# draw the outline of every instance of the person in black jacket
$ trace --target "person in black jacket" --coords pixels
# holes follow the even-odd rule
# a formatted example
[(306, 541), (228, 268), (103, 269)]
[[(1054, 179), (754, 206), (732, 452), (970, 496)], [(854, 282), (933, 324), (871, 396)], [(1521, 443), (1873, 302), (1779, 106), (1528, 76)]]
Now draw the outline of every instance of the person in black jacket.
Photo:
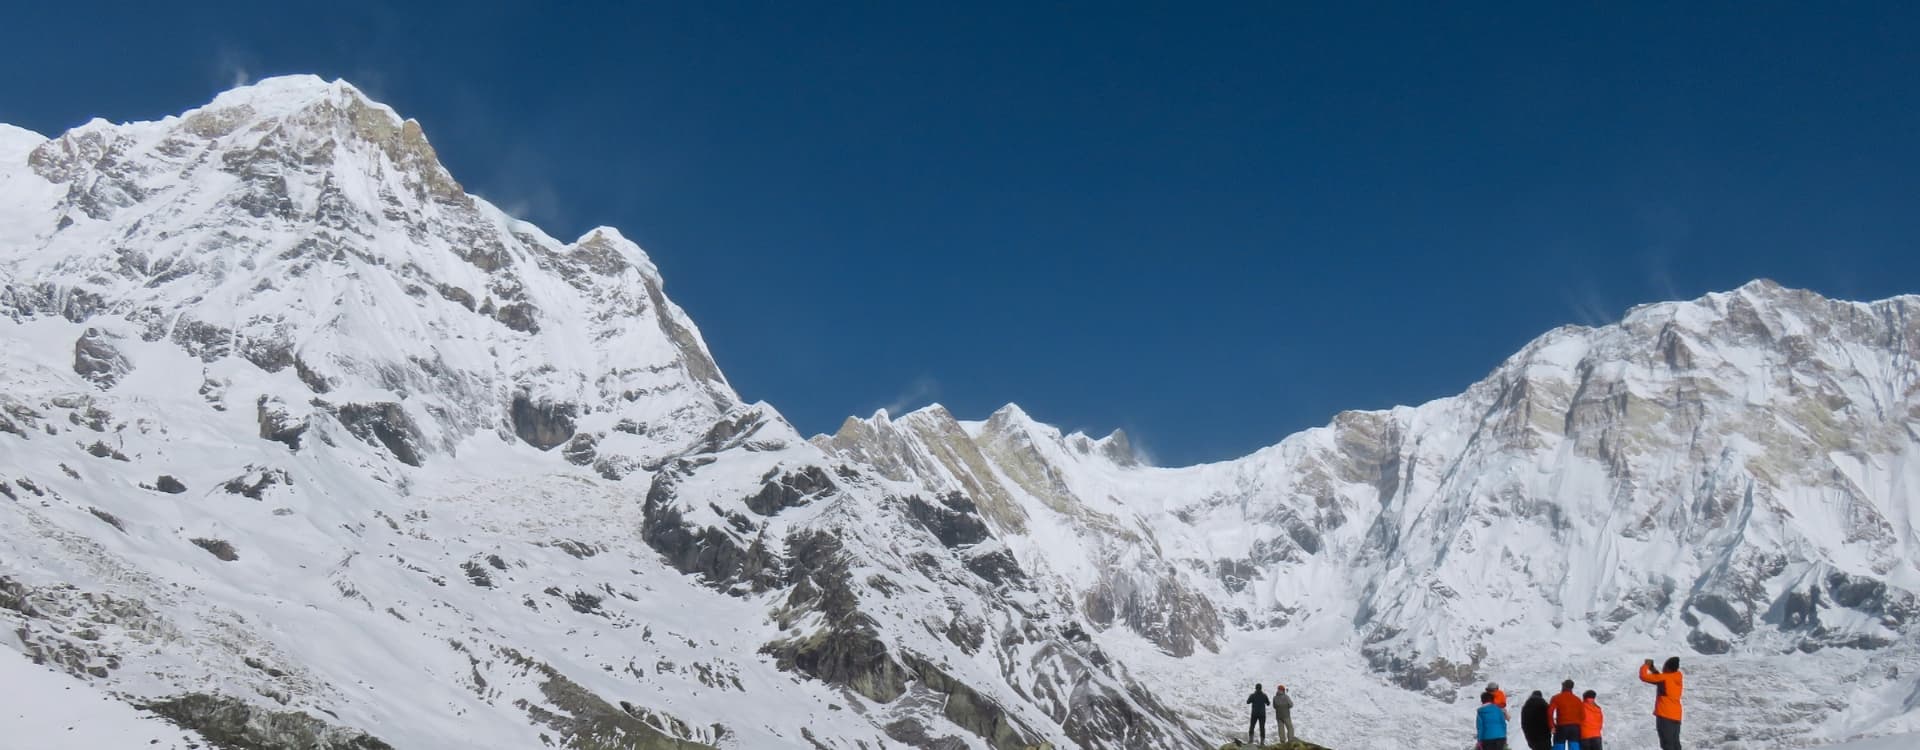
[(1266, 714), (1270, 701), (1260, 684), (1256, 684), (1254, 692), (1249, 696), (1246, 702), (1252, 710), (1249, 728), (1249, 744), (1253, 743), (1255, 726), (1259, 728), (1259, 744), (1265, 745), (1264, 733)]
[(1522, 707), (1521, 726), (1529, 750), (1549, 750), (1551, 739), (1551, 729), (1549, 721), (1549, 705), (1541, 691), (1535, 690)]

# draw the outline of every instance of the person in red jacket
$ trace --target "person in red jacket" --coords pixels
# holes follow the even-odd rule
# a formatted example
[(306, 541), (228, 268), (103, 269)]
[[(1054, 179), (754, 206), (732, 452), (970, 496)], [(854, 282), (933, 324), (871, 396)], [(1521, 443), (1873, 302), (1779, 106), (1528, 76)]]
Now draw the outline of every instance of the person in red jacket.
[(1681, 750), (1680, 733), (1683, 714), (1681, 701), (1684, 690), (1684, 677), (1681, 671), (1679, 657), (1669, 657), (1663, 669), (1655, 669), (1653, 659), (1646, 659), (1640, 669), (1640, 680), (1656, 685), (1656, 700), (1654, 712), (1656, 719), (1656, 731), (1659, 738), (1661, 750)]
[(1604, 710), (1596, 703), (1597, 693), (1593, 690), (1586, 690), (1583, 695), (1583, 720), (1581, 726), (1580, 750), (1602, 750), (1603, 746)]
[(1574, 682), (1570, 680), (1563, 681), (1562, 690), (1549, 703), (1550, 723), (1554, 728), (1553, 741), (1555, 750), (1580, 750), (1581, 725), (1584, 719), (1584, 705), (1580, 697), (1574, 693)]

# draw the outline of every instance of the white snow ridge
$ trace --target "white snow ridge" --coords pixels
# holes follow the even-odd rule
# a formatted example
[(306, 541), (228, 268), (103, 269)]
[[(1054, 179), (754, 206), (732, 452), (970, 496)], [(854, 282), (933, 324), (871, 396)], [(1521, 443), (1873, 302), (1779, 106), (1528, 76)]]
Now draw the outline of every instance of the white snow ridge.
[(1728, 293), (1638, 308), (1615, 326), (1552, 330), (1456, 397), (1385, 411), (1348, 413), (1239, 460), (1176, 469), (1142, 465), (1123, 436), (1066, 435), (1013, 407), (967, 422), (939, 407), (848, 421), (835, 435), (804, 438), (770, 405), (742, 403), (644, 252), (610, 228), (564, 243), (464, 192), (415, 124), (343, 83), (296, 77), (265, 80), (158, 123), (89, 123), (52, 139), (0, 126), (0, 599), (8, 709), (0, 717), (6, 747), (527, 748), (1214, 748), (1236, 735), (1250, 683), (1287, 683), (1304, 737), (1341, 750), (1420, 741), (1470, 745), (1474, 696), (1491, 679), (1519, 700), (1566, 677), (1600, 691), (1614, 747), (1652, 747), (1650, 692), (1633, 674), (1641, 659), (1681, 655), (1688, 671), (1686, 746), (1795, 748), (1857, 739), (1906, 748), (1920, 728), (1920, 364), (1920, 297), (1846, 303), (1760, 281)]

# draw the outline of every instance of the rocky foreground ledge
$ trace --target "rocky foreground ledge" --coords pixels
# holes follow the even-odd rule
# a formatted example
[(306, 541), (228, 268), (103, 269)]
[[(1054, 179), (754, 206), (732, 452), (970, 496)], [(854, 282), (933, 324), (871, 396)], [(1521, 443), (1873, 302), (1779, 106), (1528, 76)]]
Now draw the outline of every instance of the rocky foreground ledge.
[(1232, 740), (1220, 746), (1220, 750), (1331, 750), (1323, 746), (1309, 742), (1298, 740), (1283, 743), (1263, 744), (1265, 745), (1247, 743), (1237, 740)]

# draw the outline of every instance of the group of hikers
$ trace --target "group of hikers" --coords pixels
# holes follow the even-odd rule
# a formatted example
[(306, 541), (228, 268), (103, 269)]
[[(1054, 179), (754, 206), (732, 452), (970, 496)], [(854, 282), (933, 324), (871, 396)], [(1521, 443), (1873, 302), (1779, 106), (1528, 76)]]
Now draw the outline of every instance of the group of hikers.
[[(1521, 709), (1521, 730), (1529, 750), (1603, 750), (1605, 714), (1593, 689), (1577, 696), (1573, 680), (1564, 680), (1560, 692), (1550, 700), (1536, 689)], [(1670, 658), (1658, 668), (1652, 659), (1646, 659), (1639, 669), (1639, 680), (1656, 686), (1655, 727), (1661, 750), (1679, 750), (1684, 680), (1678, 656)], [(1476, 713), (1476, 736), (1479, 750), (1509, 750), (1507, 696), (1497, 683), (1488, 683)], [(1293, 702), (1284, 685), (1277, 685), (1271, 699), (1258, 683), (1246, 702), (1253, 709), (1248, 729), (1248, 744), (1254, 743), (1257, 729), (1259, 745), (1265, 745), (1266, 712), (1270, 705), (1274, 711), (1280, 743), (1296, 740), (1290, 715)]]
[[(1603, 750), (1605, 714), (1593, 689), (1576, 696), (1574, 680), (1564, 680), (1559, 693), (1550, 700), (1535, 690), (1521, 710), (1521, 729), (1529, 750)], [(1655, 727), (1661, 750), (1680, 750), (1681, 706), (1684, 678), (1678, 657), (1670, 657), (1662, 667), (1656, 667), (1652, 659), (1645, 660), (1639, 670), (1640, 680), (1656, 686)], [(1479, 750), (1508, 750), (1508, 720), (1506, 695), (1496, 683), (1489, 683), (1475, 717)]]
[(1275, 692), (1271, 699), (1264, 693), (1261, 685), (1256, 683), (1254, 692), (1248, 697), (1247, 702), (1252, 708), (1252, 716), (1249, 726), (1249, 743), (1253, 742), (1255, 728), (1259, 731), (1261, 745), (1265, 744), (1266, 712), (1270, 704), (1275, 714), (1276, 730), (1280, 742), (1285, 743), (1296, 739), (1291, 718), (1291, 710), (1293, 702), (1284, 685), (1276, 684)]

